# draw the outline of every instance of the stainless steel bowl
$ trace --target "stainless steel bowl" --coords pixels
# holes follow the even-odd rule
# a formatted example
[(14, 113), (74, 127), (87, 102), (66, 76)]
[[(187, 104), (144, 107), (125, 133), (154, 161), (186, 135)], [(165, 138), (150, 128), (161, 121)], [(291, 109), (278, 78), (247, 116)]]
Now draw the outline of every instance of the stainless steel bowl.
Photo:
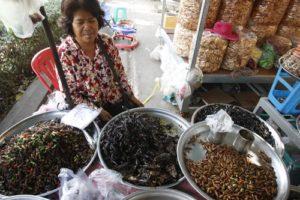
[[(146, 114), (160, 118), (166, 120), (166, 121), (171, 123), (177, 128), (181, 129), (183, 133), (190, 125), (186, 120), (166, 110), (153, 108), (136, 108), (123, 112), (116, 116), (112, 119), (105, 125), (101, 131), (100, 136), (98, 139), (98, 143), (97, 148), (98, 154), (100, 161), (104, 168), (108, 168), (103, 158), (103, 157), (100, 146), (100, 141), (103, 134), (107, 128), (106, 128), (109, 124), (114, 123), (114, 120), (118, 118), (118, 117), (122, 115), (126, 115), (128, 113), (137, 112)], [(178, 184), (185, 179), (184, 178), (183, 176), (182, 178), (175, 182), (171, 184), (159, 186), (160, 187), (151, 187), (135, 185), (125, 181), (123, 181), (124, 184), (135, 188), (144, 190), (161, 189), (168, 188), (174, 186)]]
[(181, 192), (177, 190), (169, 189), (158, 189), (160, 190), (147, 191), (143, 191), (134, 193), (126, 197), (124, 200), (196, 200), (196, 199), (185, 193)]
[[(284, 200), (288, 198), (289, 193), (290, 181), (285, 165), (281, 159), (267, 142), (266, 142), (258, 135), (252, 132), (255, 138), (253, 144), (249, 150), (248, 153), (252, 155), (253, 161), (257, 161), (259, 151), (264, 152), (267, 156), (271, 158), (272, 162), (271, 164), (274, 169), (277, 179), (277, 188), (278, 192), (275, 200)], [(204, 198), (209, 199), (213, 199), (207, 194), (201, 190), (193, 179), (186, 167), (184, 159), (185, 153), (185, 149), (192, 136), (197, 135), (201, 136), (199, 138), (205, 139), (209, 133), (210, 129), (205, 122), (198, 122), (192, 126), (182, 134), (178, 142), (177, 151), (178, 161), (181, 169), (184, 175), (188, 181), (198, 193), (200, 193)], [(237, 133), (243, 128), (234, 124), (232, 132), (227, 133), (222, 143), (227, 145), (232, 146), (233, 142), (236, 137)], [(198, 153), (201, 154), (201, 152)]]
[[(5, 140), (9, 139), (15, 135), (19, 134), (26, 129), (29, 128), (39, 122), (47, 121), (55, 119), (60, 119), (69, 111), (57, 111), (53, 112), (49, 112), (41, 114), (28, 117), (21, 121), (2, 133), (0, 136), (0, 143), (4, 141)], [(98, 135), (99, 137), (100, 130), (96, 123), (94, 121), (93, 123), (93, 133), (88, 133), (91, 134), (97, 141)], [(97, 152), (95, 149), (95, 152), (92, 157), (90, 161), (87, 165), (83, 167), (84, 172), (85, 171), (89, 168), (96, 157), (97, 156)], [(50, 191), (45, 191), (47, 192), (37, 195), (44, 197), (53, 194), (59, 190), (59, 187), (55, 189)]]
[[(275, 143), (273, 148), (274, 148), (277, 153), (281, 158), (283, 157), (285, 148), (283, 142), (282, 142), (280, 137), (276, 130), (272, 127), (265, 121), (258, 116), (256, 114), (256, 116), (260, 121), (264, 123), (267, 128), (268, 128), (271, 133), (271, 135), (273, 138)], [(197, 114), (203, 109), (207, 107), (207, 106), (218, 105), (230, 106), (237, 107), (246, 112), (251, 114), (255, 114), (239, 106), (232, 105), (228, 104), (217, 103), (215, 104), (210, 104), (202, 106), (195, 111), (192, 116), (191, 123), (194, 124), (196, 119)]]
[(31, 195), (14, 195), (16, 196), (4, 197), (0, 199), (7, 200), (47, 200), (47, 199), (42, 197)]

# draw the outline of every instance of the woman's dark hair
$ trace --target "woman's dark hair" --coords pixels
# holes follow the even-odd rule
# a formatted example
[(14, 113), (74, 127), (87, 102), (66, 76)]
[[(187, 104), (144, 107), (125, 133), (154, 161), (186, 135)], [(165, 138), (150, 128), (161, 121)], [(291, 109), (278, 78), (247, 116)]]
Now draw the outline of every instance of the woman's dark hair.
[(98, 0), (62, 0), (61, 7), (61, 13), (62, 15), (59, 20), (59, 25), (63, 28), (66, 33), (70, 35), (74, 35), (72, 25), (74, 14), (74, 13), (80, 9), (82, 9), (88, 12), (97, 19), (99, 27), (99, 30), (104, 24), (104, 12), (100, 7)]

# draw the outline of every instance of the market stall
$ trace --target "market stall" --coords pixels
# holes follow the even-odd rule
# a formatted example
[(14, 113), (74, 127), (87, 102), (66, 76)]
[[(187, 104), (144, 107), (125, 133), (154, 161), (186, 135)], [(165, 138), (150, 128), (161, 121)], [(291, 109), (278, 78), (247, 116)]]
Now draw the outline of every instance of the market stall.
[[(285, 152), (285, 147), (277, 131), (264, 120), (257, 115), (248, 111), (241, 107), (225, 104), (210, 104), (199, 108), (194, 112), (191, 123), (180, 116), (169, 111), (153, 108), (139, 108), (128, 110), (116, 116), (109, 121), (100, 129), (98, 125), (102, 125), (89, 109), (51, 112), (35, 115), (21, 121), (0, 135), (0, 198), (7, 199), (26, 198), (25, 194), (35, 195), (35, 197), (26, 196), (31, 200), (44, 198), (69, 200), (70, 199), (182, 199), (190, 200), (197, 199), (227, 199), (233, 197), (237, 199), (269, 199), (284, 200), (288, 199), (291, 187), (290, 180), (286, 164), (283, 159)], [(194, 71), (196, 65), (203, 65), (202, 69), (211, 69), (208, 64), (202, 62), (198, 55), (201, 48), (201, 40), (208, 43), (206, 50), (210, 49), (209, 45), (228, 45), (228, 42), (216, 35), (208, 33), (202, 38), (202, 34), (206, 15), (209, 10), (209, 0), (203, 0), (194, 46), (184, 53), (191, 55), (191, 63), (189, 71)], [(263, 69), (254, 76), (248, 76), (232, 77), (232, 73), (221, 68), (221, 59), (214, 63), (212, 73), (204, 75), (203, 82), (225, 83), (229, 82), (246, 83), (252, 82), (263, 83), (270, 83), (274, 70), (270, 71)], [(244, 45), (240, 43), (231, 46), (233, 50), (226, 55), (225, 48), (214, 53), (223, 54), (228, 63), (237, 61), (229, 58), (231, 53), (235, 53), (235, 45)], [(238, 20), (229, 15), (228, 6), (222, 14), (222, 18), (231, 18), (236, 23), (245, 24), (244, 19)], [(248, 7), (244, 5), (239, 9), (249, 13)], [(84, 124), (89, 116), (92, 120), (91, 124)], [(212, 21), (216, 20), (217, 15), (206, 18)], [(185, 104), (187, 99), (178, 99), (179, 103)], [(216, 0), (212, 5), (220, 6)], [(199, 77), (202, 73), (195, 73)], [(297, 191), (297, 186), (292, 188)], [(90, 111), (85, 115), (86, 110)]]
[[(297, 44), (298, 33), (292, 30), (297, 29), (297, 21), (295, 18), (295, 13), (299, 6), (297, 1), (286, 1), (278, 2), (270, 0), (264, 0), (255, 2), (249, 1), (210, 1), (184, 0), (180, 2), (173, 42), (175, 52), (180, 56), (189, 59), (185, 59), (189, 64), (189, 70), (197, 68), (201, 69), (204, 74), (202, 79), (202, 83), (232, 83), (271, 84), (276, 76), (276, 69), (272, 68), (277, 55), (277, 57), (282, 55), (292, 48), (292, 43)], [(193, 95), (188, 95), (183, 98), (177, 96), (177, 101), (181, 112), (189, 112), (189, 102)], [(289, 32), (283, 32), (282, 29), (289, 25)], [(235, 34), (239, 35), (235, 38), (229, 37)], [(225, 22), (225, 26), (219, 23)], [(276, 13), (272, 14), (275, 9)]]

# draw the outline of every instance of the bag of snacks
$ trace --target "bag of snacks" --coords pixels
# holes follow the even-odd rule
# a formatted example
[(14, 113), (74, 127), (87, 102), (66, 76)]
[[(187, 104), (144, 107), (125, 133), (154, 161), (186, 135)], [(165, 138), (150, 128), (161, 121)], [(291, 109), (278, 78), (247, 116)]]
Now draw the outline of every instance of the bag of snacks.
[(217, 19), (217, 17), (221, 3), (221, 0), (211, 0), (210, 3), (208, 13), (206, 18), (206, 22), (205, 27), (208, 28), (212, 28)]
[(272, 45), (268, 44), (264, 44), (262, 48), (263, 53), (261, 59), (260, 57), (259, 63), (258, 63), (260, 67), (267, 69), (271, 69), (274, 65), (275, 60), (276, 58), (276, 54), (274, 49)]
[(190, 50), (194, 34), (195, 34), (195, 31), (190, 30), (183, 27), (182, 25), (178, 24), (177, 23), (175, 30), (173, 42), (173, 44), (175, 48), (176, 53), (180, 56), (184, 57), (188, 57)]
[(226, 52), (224, 56), (223, 62), (221, 67), (224, 69), (231, 70), (237, 70), (246, 66), (247, 63), (250, 58), (252, 49), (256, 47), (257, 38), (255, 34), (246, 30), (241, 27), (239, 27), (237, 32), (239, 33), (239, 37), (240, 37), (238, 41), (230, 41), (227, 48)]
[(300, 27), (290, 26), (280, 25), (277, 32), (278, 34), (279, 35), (287, 38), (291, 38), (293, 40), (297, 39), (295, 38), (300, 38)]
[(288, 8), (284, 18), (281, 23), (288, 26), (295, 26), (300, 28), (300, 0), (291, 0)]
[(223, 0), (222, 3), (218, 19), (227, 22), (229, 22), (236, 26), (245, 26), (250, 16), (253, 5), (253, 0)]
[(261, 43), (261, 41), (267, 37), (269, 37), (275, 35), (275, 34), (277, 30), (277, 26), (268, 25), (256, 24), (251, 24), (249, 27), (250, 30), (256, 34), (258, 42)]
[(292, 41), (289, 39), (281, 36), (276, 35), (269, 37), (266, 41), (274, 47), (277, 54), (281, 56), (282, 55), (286, 53), (286, 52), (292, 48)]
[(251, 19), (254, 23), (258, 24), (271, 25), (278, 25), (283, 17), (287, 8), (289, 4), (290, 0), (258, 0), (255, 4), (252, 14)]
[[(225, 54), (228, 43), (228, 41), (222, 38), (220, 35), (212, 33), (208, 31), (204, 31), (203, 33), (199, 51), (196, 62), (196, 67), (201, 68), (202, 72), (207, 73), (214, 72), (220, 69), (224, 54)], [(190, 60), (192, 59), (193, 51), (191, 48), (189, 59)]]
[[(180, 5), (178, 17), (178, 21), (184, 28), (196, 31), (199, 19), (199, 16), (201, 8), (202, 1), (200, 0), (181, 0)], [(211, 0), (207, 16), (206, 17), (206, 23), (205, 27), (210, 28), (213, 26), (216, 21), (219, 9), (221, 2), (221, 0)]]
[(299, 44), (296, 48), (292, 49), (282, 56), (279, 60), (279, 62), (283, 68), (295, 76), (299, 78), (300, 78), (300, 46)]
[(198, 22), (199, 18), (201, 4), (201, 0), (181, 0), (180, 2), (179, 11), (178, 15), (177, 22), (183, 26), (184, 28), (196, 31), (197, 29)]

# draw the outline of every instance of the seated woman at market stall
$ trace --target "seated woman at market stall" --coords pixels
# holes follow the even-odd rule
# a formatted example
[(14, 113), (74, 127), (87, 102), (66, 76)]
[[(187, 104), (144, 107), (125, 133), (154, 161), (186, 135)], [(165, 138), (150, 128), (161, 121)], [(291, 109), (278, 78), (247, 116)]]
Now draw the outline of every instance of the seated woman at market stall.
[(104, 13), (101, 9), (97, 0), (63, 0), (61, 4), (61, 9), (62, 15), (60, 19), (60, 25), (68, 35), (63, 41), (59, 48), (59, 52), (62, 65), (74, 104), (86, 103), (92, 107), (101, 110), (100, 115), (100, 120), (107, 121), (113, 116), (123, 111), (127, 108), (138, 107), (143, 105), (133, 94), (122, 65), (118, 50), (114, 45), (112, 39), (107, 35), (98, 32), (104, 23), (103, 17)]

